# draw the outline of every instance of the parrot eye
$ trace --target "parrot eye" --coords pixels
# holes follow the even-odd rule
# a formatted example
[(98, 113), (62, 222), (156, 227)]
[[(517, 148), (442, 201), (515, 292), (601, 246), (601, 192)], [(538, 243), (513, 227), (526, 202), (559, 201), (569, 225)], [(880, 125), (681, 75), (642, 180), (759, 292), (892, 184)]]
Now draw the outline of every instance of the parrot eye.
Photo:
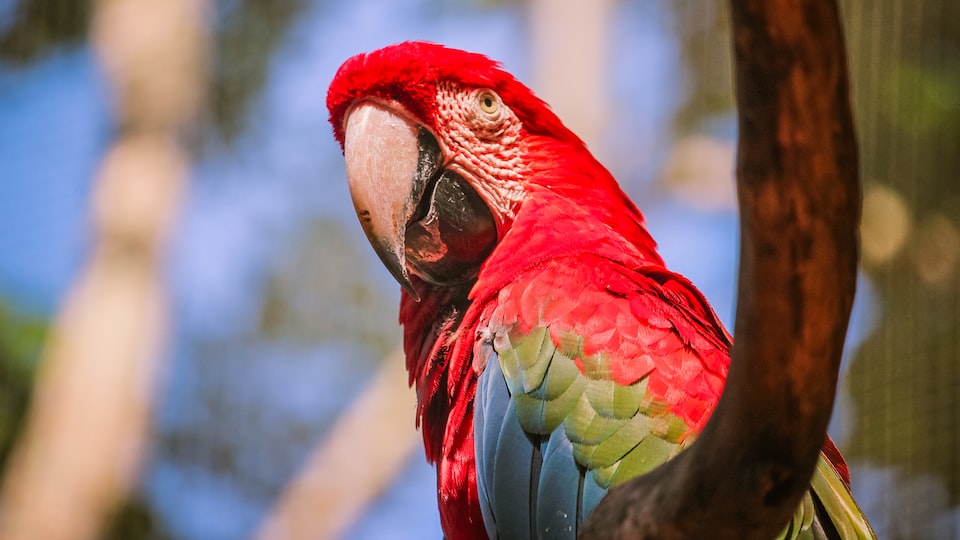
[(491, 115), (496, 113), (499, 109), (499, 100), (493, 92), (489, 91), (483, 91), (478, 96), (478, 102), (481, 109), (484, 113)]

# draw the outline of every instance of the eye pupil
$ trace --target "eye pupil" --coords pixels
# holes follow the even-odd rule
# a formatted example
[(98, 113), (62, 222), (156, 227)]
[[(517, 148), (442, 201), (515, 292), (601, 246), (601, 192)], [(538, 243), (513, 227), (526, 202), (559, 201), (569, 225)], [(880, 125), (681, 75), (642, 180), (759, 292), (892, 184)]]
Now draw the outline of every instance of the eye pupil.
[(487, 91), (482, 93), (478, 96), (478, 103), (483, 112), (490, 115), (496, 113), (499, 107), (499, 103), (496, 96), (491, 92)]

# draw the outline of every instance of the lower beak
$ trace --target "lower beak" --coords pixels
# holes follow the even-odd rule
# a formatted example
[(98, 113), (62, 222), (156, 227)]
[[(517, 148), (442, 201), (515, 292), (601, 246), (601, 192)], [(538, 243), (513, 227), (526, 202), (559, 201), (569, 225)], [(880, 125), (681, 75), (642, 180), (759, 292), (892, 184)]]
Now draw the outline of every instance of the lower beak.
[(348, 183), (355, 208), (367, 237), (384, 264), (393, 276), (413, 298), (420, 299), (411, 282), (405, 262), (404, 238), (407, 225), (415, 213), (429, 180), (438, 170), (441, 153), (435, 139), (426, 129), (419, 127), (387, 106), (372, 101), (362, 101), (350, 111), (345, 121), (344, 151)]

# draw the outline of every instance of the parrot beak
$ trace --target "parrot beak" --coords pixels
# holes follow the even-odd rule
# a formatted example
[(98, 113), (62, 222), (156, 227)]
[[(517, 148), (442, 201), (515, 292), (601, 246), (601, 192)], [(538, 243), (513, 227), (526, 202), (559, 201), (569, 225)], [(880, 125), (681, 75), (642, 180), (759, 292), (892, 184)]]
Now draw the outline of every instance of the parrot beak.
[(419, 301), (419, 297), (410, 280), (405, 257), (405, 233), (408, 223), (413, 217), (429, 181), (436, 173), (439, 167), (441, 152), (435, 138), (426, 130), (382, 104), (370, 101), (362, 101), (349, 112), (345, 120), (344, 151), (348, 183), (355, 209), (368, 239), (384, 264), (393, 276), (412, 297)]

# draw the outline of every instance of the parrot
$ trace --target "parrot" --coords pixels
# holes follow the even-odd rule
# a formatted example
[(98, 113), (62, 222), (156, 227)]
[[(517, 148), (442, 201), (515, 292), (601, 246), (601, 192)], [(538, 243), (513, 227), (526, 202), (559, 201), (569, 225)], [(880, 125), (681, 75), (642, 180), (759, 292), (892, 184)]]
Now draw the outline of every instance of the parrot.
[[(325, 96), (331, 125), (344, 157), (346, 179), (358, 219), (375, 252), (401, 288), (399, 312), (409, 384), (416, 389), (416, 425), (421, 429), (426, 459), (436, 467), (440, 523), (445, 538), (573, 538), (607, 490), (659, 466), (693, 444), (719, 401), (728, 371), (732, 338), (703, 295), (688, 279), (667, 269), (640, 211), (610, 173), (548, 106), (500, 64), (483, 55), (422, 41), (407, 41), (348, 58), (338, 69)], [(848, 468), (835, 444), (827, 437), (808, 491), (779, 538), (875, 538), (873, 531), (851, 494)]]

